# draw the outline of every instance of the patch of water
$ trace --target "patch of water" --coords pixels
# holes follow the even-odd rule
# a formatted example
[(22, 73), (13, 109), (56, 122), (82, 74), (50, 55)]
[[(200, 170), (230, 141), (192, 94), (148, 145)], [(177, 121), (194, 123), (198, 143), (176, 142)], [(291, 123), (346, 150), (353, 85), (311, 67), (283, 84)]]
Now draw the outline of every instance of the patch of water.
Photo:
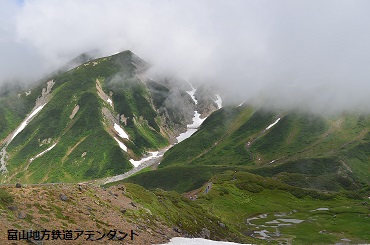
[(278, 219), (278, 220), (283, 222), (290, 223), (298, 224), (304, 221), (305, 220), (293, 219)]
[[(278, 229), (280, 227), (284, 227), (291, 226), (295, 224), (299, 224), (303, 222), (304, 220), (297, 219), (291, 218), (286, 218), (272, 219), (274, 220), (268, 219), (269, 214), (260, 214), (260, 215), (246, 219), (246, 225), (251, 226), (252, 226), (257, 230), (252, 231), (254, 232), (251, 236), (261, 239), (266, 240), (271, 240), (275, 239), (272, 237), (279, 237), (282, 235)], [(283, 212), (271, 214), (274, 216), (277, 217), (288, 217), (298, 211), (294, 210), (288, 213)], [(267, 219), (267, 221), (262, 224), (257, 225), (253, 223), (253, 220), (258, 220), (260, 219)], [(267, 231), (273, 229), (274, 229), (275, 227), (275, 232)], [(256, 236), (253, 234), (258, 234), (261, 236)]]
[(318, 211), (329, 211), (329, 208), (318, 208), (314, 210), (309, 211), (311, 212)]
[(276, 220), (271, 221), (265, 222), (267, 224), (279, 224), (280, 222)]
[(266, 239), (271, 237), (265, 233), (267, 233), (270, 231), (264, 230), (260, 231), (255, 231), (253, 232), (262, 236), (258, 238), (262, 239)]
[(286, 217), (287, 215), (287, 213), (283, 212), (279, 213), (275, 213), (274, 216), (277, 217)]

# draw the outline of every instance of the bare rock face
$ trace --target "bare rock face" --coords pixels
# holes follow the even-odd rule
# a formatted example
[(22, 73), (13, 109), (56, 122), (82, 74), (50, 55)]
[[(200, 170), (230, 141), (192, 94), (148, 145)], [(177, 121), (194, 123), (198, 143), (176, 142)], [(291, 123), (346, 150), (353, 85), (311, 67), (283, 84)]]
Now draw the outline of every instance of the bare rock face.
[(124, 123), (125, 125), (126, 127), (127, 125), (127, 119), (129, 119), (125, 117), (123, 113), (120, 117), (120, 121)]
[(39, 96), (36, 100), (36, 107), (40, 106), (48, 102), (50, 98), (50, 93), (52, 88), (55, 83), (54, 80), (51, 80), (47, 82), (47, 84), (46, 88), (44, 88), (43, 87), (41, 96)]
[(71, 114), (69, 118), (72, 119), (73, 119), (76, 114), (77, 113), (79, 109), (79, 105), (76, 105)]
[(110, 123), (112, 126), (115, 123), (119, 124), (117, 123), (119, 123), (119, 119), (116, 119), (118, 118), (114, 116), (108, 108), (104, 107), (102, 109), (102, 113), (104, 116)]
[(177, 135), (186, 130), (186, 125), (192, 123), (192, 119), (194, 115), (195, 108), (195, 104), (189, 94), (185, 92), (185, 88), (181, 87), (185, 84), (183, 81), (177, 81), (173, 78), (159, 78), (155, 81), (150, 79), (145, 82), (152, 96), (152, 102), (156, 110), (161, 118), (162, 125), (162, 129), (171, 137), (175, 138)]
[(201, 119), (207, 117), (213, 112), (218, 109), (219, 109), (217, 104), (215, 102), (217, 98), (213, 89), (206, 87), (203, 86), (196, 90), (195, 96), (198, 101), (197, 108), (196, 108), (201, 115)]

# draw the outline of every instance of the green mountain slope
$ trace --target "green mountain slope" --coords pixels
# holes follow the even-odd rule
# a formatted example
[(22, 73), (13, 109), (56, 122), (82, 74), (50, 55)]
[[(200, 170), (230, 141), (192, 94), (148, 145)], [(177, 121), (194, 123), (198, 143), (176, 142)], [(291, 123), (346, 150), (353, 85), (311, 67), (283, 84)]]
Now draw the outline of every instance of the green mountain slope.
[[(163, 82), (145, 78), (144, 72), (149, 65), (128, 50), (118, 54), (89, 61), (66, 72), (60, 72), (50, 78), (42, 81), (32, 90), (29, 96), (6, 95), (1, 97), (0, 113), (7, 119), (0, 124), (4, 150), (6, 148), (6, 164), (7, 172), (0, 176), (1, 182), (11, 182), (20, 181), (28, 183), (51, 182), (70, 182), (100, 178), (125, 173), (133, 167), (129, 160), (137, 160), (143, 157), (147, 151), (154, 151), (169, 145), (177, 131), (186, 130), (186, 124), (192, 119), (192, 114), (187, 112), (194, 112), (194, 103), (186, 92), (182, 88), (178, 88), (169, 81)], [(15, 130), (26, 116), (31, 114), (31, 108), (33, 113), (38, 112), (34, 117), (29, 119), (27, 126), (12, 139), (10, 133)], [(175, 107), (166, 103), (176, 91), (179, 95)], [(187, 109), (177, 109), (181, 106)], [(23, 109), (18, 113), (19, 108)]]
[[(149, 151), (155, 151), (174, 143), (175, 137), (191, 123), (195, 109), (205, 116), (214, 111), (191, 137), (175, 145), (166, 152), (157, 169), (152, 171), (145, 170), (122, 181), (128, 187), (130, 198), (151, 211), (142, 213), (131, 213), (134, 218), (151, 219), (151, 212), (182, 235), (190, 234), (200, 236), (206, 227), (214, 239), (226, 238), (236, 241), (260, 241), (268, 243), (331, 244), (347, 238), (356, 243), (364, 243), (370, 240), (367, 234), (370, 190), (370, 116), (346, 113), (334, 116), (307, 113), (299, 111), (277, 111), (247, 106), (230, 106), (217, 110), (214, 96), (206, 88), (198, 89), (195, 94), (197, 105), (189, 94), (190, 86), (170, 78), (153, 80), (144, 76), (149, 65), (131, 52), (127, 51), (112, 56), (94, 59), (82, 56), (79, 63), (86, 62), (68, 71), (61, 71), (41, 81), (30, 90), (6, 89), (0, 94), (0, 156), (1, 164), (0, 183), (16, 183), (78, 182), (122, 174), (133, 168), (132, 160), (139, 160)], [(2, 193), (2, 206), (10, 200), (8, 195)]]
[[(227, 166), (233, 165), (238, 166), (244, 166), (251, 171), (266, 176), (274, 176), (291, 183), (295, 181), (302, 187), (312, 187), (329, 190), (352, 189), (360, 188), (364, 184), (368, 185), (370, 181), (370, 176), (368, 145), (368, 134), (370, 127), (370, 117), (362, 115), (344, 115), (331, 117), (295, 112), (275, 112), (263, 110), (256, 110), (250, 107), (235, 107), (231, 108), (224, 108), (214, 113), (204, 122), (199, 131), (190, 138), (170, 149), (165, 155), (159, 168), (170, 166), (184, 165), (188, 166), (193, 165), (212, 166), (216, 165)], [(331, 188), (329, 182), (334, 183)], [(298, 181), (306, 178), (306, 181)]]

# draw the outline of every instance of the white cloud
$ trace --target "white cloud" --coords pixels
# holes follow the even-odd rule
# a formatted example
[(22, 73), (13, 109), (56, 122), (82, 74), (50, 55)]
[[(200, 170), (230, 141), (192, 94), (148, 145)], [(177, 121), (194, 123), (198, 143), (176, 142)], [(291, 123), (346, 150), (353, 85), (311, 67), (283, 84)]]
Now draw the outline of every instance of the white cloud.
[[(2, 0), (0, 4), (1, 17), (0, 42), (6, 52), (0, 59), (0, 77), (17, 70), (17, 74), (45, 71), (62, 64), (83, 52), (98, 48), (104, 56), (121, 50), (130, 49), (154, 65), (157, 70), (209, 82), (220, 84), (232, 92), (250, 98), (255, 96), (255, 103), (269, 103), (282, 106), (300, 105), (317, 108), (350, 109), (370, 106), (370, 97), (366, 95), (370, 89), (368, 64), (370, 60), (370, 30), (368, 26), (370, 18), (367, 12), (370, 4), (366, 1), (347, 1), (341, 0), (315, 1), (249, 1), (245, 0), (221, 1), (210, 0), (196, 1), (177, 1), (159, 0), (138, 1), (112, 0), (108, 1), (68, 0), (61, 1), (51, 0), (25, 0), (22, 6), (8, 0)], [(30, 62), (34, 66), (30, 70)]]

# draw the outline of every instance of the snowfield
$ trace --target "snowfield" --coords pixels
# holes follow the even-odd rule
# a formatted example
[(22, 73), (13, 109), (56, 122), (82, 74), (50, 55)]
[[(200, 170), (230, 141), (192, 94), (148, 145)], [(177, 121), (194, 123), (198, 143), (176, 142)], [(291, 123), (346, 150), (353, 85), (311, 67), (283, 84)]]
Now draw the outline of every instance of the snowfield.
[(111, 99), (109, 98), (108, 97), (107, 101), (110, 105), (111, 106), (113, 107), (113, 103)]
[(279, 122), (281, 118), (278, 118), (275, 122), (269, 125), (266, 129), (267, 130), (274, 126), (275, 125)]
[(195, 113), (193, 119), (193, 123), (187, 126), (187, 128), (192, 129), (196, 129), (203, 123), (206, 118), (201, 119), (200, 116), (202, 115), (197, 112), (199, 111), (195, 111)]
[(10, 141), (11, 141), (25, 128), (32, 118), (33, 117), (40, 111), (41, 111), (46, 104), (46, 103), (38, 107), (24, 120), (14, 133), (11, 139), (8, 143), (9, 145)]
[(121, 126), (115, 123), (114, 124), (114, 128), (115, 130), (121, 138), (125, 139), (129, 139), (129, 137), (127, 133), (120, 127)]
[(120, 141), (115, 137), (114, 138), (117, 142), (119, 144), (120, 148), (126, 152), (127, 152), (127, 147)]
[(196, 90), (189, 82), (190, 87), (191, 85), (192, 90), (190, 91), (185, 91), (191, 96), (192, 100), (195, 102), (196, 106), (198, 102), (197, 101), (195, 98), (195, 94)]
[(222, 100), (219, 94), (216, 94), (217, 99), (215, 101), (216, 105), (217, 103), (218, 109), (220, 109), (222, 108)]
[(134, 159), (129, 160), (134, 166), (135, 167), (139, 167), (137, 166), (142, 165), (140, 164), (149, 160), (157, 157), (159, 153), (159, 151), (155, 151), (157, 152), (149, 152), (150, 156), (143, 158), (142, 159), (137, 161), (133, 160)]
[(55, 147), (57, 143), (53, 144), (53, 145), (42, 152), (38, 154), (34, 157), (30, 159), (30, 163), (31, 162), (37, 158), (42, 156), (44, 154), (49, 151)]
[(177, 137), (176, 138), (178, 142), (179, 143), (184, 140), (188, 138), (198, 130), (196, 129), (188, 129), (186, 132), (182, 133)]
[[(203, 123), (206, 118), (202, 119), (200, 118), (201, 114), (196, 110), (194, 112), (193, 123), (187, 125), (187, 131), (183, 133), (182, 133), (177, 137), (176, 138), (178, 142), (179, 143), (184, 140), (188, 138), (198, 130), (199, 126)], [(185, 91), (189, 94), (196, 105), (198, 104), (198, 102), (195, 97), (194, 95), (196, 91), (196, 90), (191, 84), (189, 85), (193, 88), (192, 89), (191, 91)], [(218, 97), (221, 101), (218, 101), (218, 103), (215, 101), (218, 105), (219, 106), (221, 106), (222, 102), (221, 98), (217, 95)]]

